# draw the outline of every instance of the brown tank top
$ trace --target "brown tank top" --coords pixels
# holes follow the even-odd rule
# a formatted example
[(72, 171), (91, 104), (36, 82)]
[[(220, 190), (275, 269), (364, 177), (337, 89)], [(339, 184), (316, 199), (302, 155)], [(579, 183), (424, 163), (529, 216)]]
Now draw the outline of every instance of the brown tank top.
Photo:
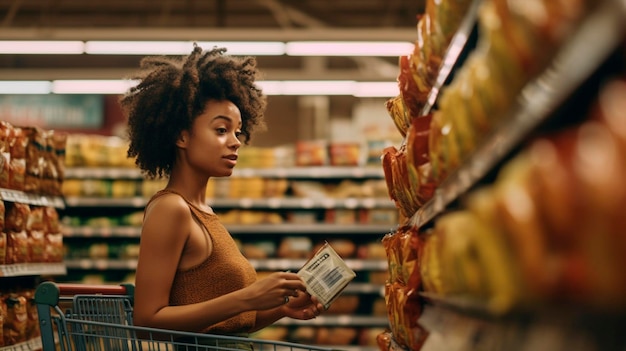
[[(219, 220), (217, 215), (205, 212), (176, 192), (165, 189), (156, 193), (150, 200), (148, 204), (158, 197), (168, 193), (180, 195), (188, 204), (193, 216), (204, 226), (212, 243), (212, 253), (201, 263), (196, 266), (184, 270), (178, 269), (175, 275), (169, 299), (170, 305), (183, 305), (196, 303), (212, 299), (243, 288), (250, 285), (256, 281), (257, 277), (255, 269), (242, 254), (233, 238)], [(251, 311), (243, 313), (211, 326), (203, 331), (207, 333), (225, 334), (246, 333), (255, 325), (256, 311)]]

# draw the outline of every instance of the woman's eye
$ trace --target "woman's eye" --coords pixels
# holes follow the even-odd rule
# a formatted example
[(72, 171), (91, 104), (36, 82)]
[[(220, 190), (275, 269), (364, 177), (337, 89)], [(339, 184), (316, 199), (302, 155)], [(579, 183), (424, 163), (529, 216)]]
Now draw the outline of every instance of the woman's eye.
[(218, 128), (215, 130), (219, 133), (217, 134), (223, 134), (227, 133), (227, 129), (225, 128)]

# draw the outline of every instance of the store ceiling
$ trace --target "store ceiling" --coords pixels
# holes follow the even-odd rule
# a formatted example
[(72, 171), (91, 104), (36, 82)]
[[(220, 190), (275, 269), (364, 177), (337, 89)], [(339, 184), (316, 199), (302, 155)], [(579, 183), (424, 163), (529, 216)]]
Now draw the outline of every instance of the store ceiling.
[[(423, 12), (424, 0), (167, 0), (0, 0), (0, 39), (40, 40), (45, 39), (88, 39), (197, 40), (394, 40), (414, 40), (417, 15)], [(36, 79), (119, 78), (138, 66), (139, 56), (108, 56), (74, 55), (53, 56), (39, 55), (0, 55), (0, 78), (5, 79)], [(281, 57), (259, 57), (259, 65), (266, 73), (267, 79), (342, 79), (387, 80), (397, 74), (397, 58), (333, 58)]]

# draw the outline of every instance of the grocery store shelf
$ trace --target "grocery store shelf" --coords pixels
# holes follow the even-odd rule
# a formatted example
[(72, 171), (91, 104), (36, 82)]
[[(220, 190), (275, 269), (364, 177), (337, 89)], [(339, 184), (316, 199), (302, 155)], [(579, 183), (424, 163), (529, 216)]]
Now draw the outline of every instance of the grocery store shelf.
[(350, 294), (380, 294), (380, 296), (384, 297), (384, 286), (378, 284), (364, 283), (359, 283), (351, 282), (343, 291), (343, 293)]
[[(331, 178), (383, 178), (384, 175), (381, 167), (365, 166), (314, 166), (310, 167), (284, 167), (262, 168), (236, 168), (231, 177), (238, 177), (247, 178), (251, 177), (274, 178), (303, 178), (308, 179)], [(144, 177), (139, 169), (133, 168), (68, 167), (65, 171), (65, 179), (143, 179)]]
[[(359, 208), (394, 209), (395, 205), (390, 199), (382, 198), (346, 198), (342, 199), (326, 198), (261, 198), (257, 199), (247, 198), (241, 198), (237, 199), (208, 199), (206, 203), (215, 208), (264, 209), (313, 209), (317, 208), (324, 209), (354, 209)], [(66, 197), (66, 206), (71, 207), (127, 207), (142, 208), (147, 204), (147, 199), (143, 197), (119, 198), (91, 197)]]
[(383, 235), (392, 232), (396, 225), (392, 224), (326, 224), (322, 223), (310, 224), (290, 224), (274, 224), (252, 225), (237, 225), (225, 224), (225, 227), (233, 234), (253, 233), (264, 234), (310, 234), (312, 235), (319, 234), (323, 235), (328, 234), (376, 234)]
[(333, 346), (335, 347), (333, 349), (337, 350), (350, 351), (380, 351), (380, 347), (370, 346), (354, 346), (344, 345), (340, 345), (338, 346)]
[(41, 338), (37, 337), (24, 342), (23, 342), (13, 345), (4, 346), (0, 347), (0, 351), (31, 351), (40, 350), (42, 349), (42, 345)]
[(66, 199), (66, 206), (69, 207), (128, 207), (143, 208), (147, 204), (147, 200), (143, 197), (119, 198), (88, 197), (71, 197), (67, 196)]
[[(304, 259), (250, 259), (250, 261), (256, 270), (287, 270), (296, 271), (306, 264), (306, 260)], [(382, 271), (387, 270), (387, 260), (371, 260), (349, 259), (344, 260), (348, 266), (355, 271)]]
[(93, 259), (85, 258), (83, 259), (66, 259), (65, 262), (67, 269), (82, 270), (135, 270), (137, 266), (137, 259), (107, 259), (103, 258)]
[[(96, 270), (132, 270), (136, 269), (137, 263), (137, 259), (93, 259), (86, 258), (82, 259), (65, 259), (65, 266), (69, 269)], [(256, 270), (290, 270), (295, 271), (299, 269), (306, 263), (306, 259), (250, 259), (249, 261)], [(370, 260), (346, 259), (345, 261), (348, 266), (355, 271), (383, 271), (387, 269), (387, 260)]]
[(274, 324), (279, 325), (287, 325), (291, 326), (296, 325), (300, 326), (304, 325), (333, 326), (368, 327), (387, 327), (389, 324), (387, 317), (367, 316), (343, 315), (332, 316), (330, 315), (322, 315), (310, 320), (298, 320), (286, 318), (279, 320)]
[(624, 18), (626, 14), (626, 6), (623, 1), (613, 0), (604, 0), (582, 22), (577, 30), (558, 52), (550, 67), (524, 87), (515, 106), (510, 115), (502, 119), (504, 121), (494, 132), (463, 164), (457, 171), (449, 175), (437, 189), (433, 198), (417, 211), (409, 222), (419, 228), (429, 222), (462, 194), (466, 192), (481, 179), (486, 176), (491, 169), (506, 156), (534, 129), (550, 117), (551, 113), (558, 107), (605, 61), (621, 42), (624, 35)]
[[(395, 225), (387, 224), (356, 224), (352, 225), (334, 224), (295, 224), (252, 224), (246, 225), (224, 224), (231, 234), (306, 234), (310, 235), (343, 234), (378, 234), (383, 235), (393, 231)], [(139, 238), (141, 233), (141, 227), (135, 226), (115, 226), (109, 227), (73, 226), (64, 226), (63, 231), (65, 237), (75, 238), (94, 237), (118, 237)]]
[(421, 114), (422, 116), (430, 113), (436, 102), (442, 88), (450, 76), (454, 67), (457, 66), (459, 58), (465, 49), (472, 32), (477, 30), (476, 25), (478, 17), (478, 11), (482, 2), (481, 0), (473, 0), (469, 7), (467, 12), (457, 31), (453, 37), (443, 58), (436, 80), (427, 97), (425, 104), (422, 109)]
[(472, 318), (487, 320), (502, 321), (506, 320), (515, 321), (551, 318), (563, 321), (580, 319), (589, 320), (602, 320), (606, 322), (618, 320), (626, 324), (626, 308), (618, 303), (613, 306), (592, 306), (581, 301), (575, 303), (552, 303), (536, 301), (532, 303), (520, 303), (505, 310), (496, 310), (485, 300), (467, 296), (442, 296), (432, 293), (419, 292), (427, 305), (435, 306), (440, 309), (449, 311)]
[[(623, 332), (626, 321), (626, 315), (605, 315), (581, 313), (578, 306), (572, 306), (568, 311), (556, 311), (550, 308), (536, 306), (534, 313), (518, 314), (510, 316), (498, 316), (477, 314), (473, 311), (469, 311), (448, 305), (438, 304), (426, 304), (418, 321), (420, 325), (430, 332), (427, 341), (431, 349), (444, 350), (470, 350), (479, 349), (502, 350), (543, 350), (566, 351), (574, 350), (585, 351), (623, 351), (626, 347), (626, 336)], [(485, 347), (485, 345), (497, 345), (497, 347)], [(465, 332), (459, 333), (460, 327)]]
[(66, 275), (66, 266), (62, 263), (20, 263), (18, 264), (10, 264), (0, 265), (0, 277), (14, 277), (19, 276), (42, 275)]
[(294, 178), (313, 179), (326, 178), (330, 179), (335, 178), (383, 178), (384, 174), (381, 167), (365, 166), (316, 166), (306, 167), (283, 167), (261, 169), (247, 168), (235, 169), (232, 176), (239, 177), (252, 177), (275, 178)]
[(62, 197), (57, 196), (53, 196), (34, 194), (28, 193), (21, 191), (10, 189), (0, 188), (0, 198), (5, 201), (22, 203), (31, 205), (53, 207), (61, 209), (65, 207), (65, 204)]
[(109, 237), (130, 238), (139, 238), (141, 233), (141, 227), (135, 226), (123, 226), (101, 227), (83, 226), (77, 227), (67, 226), (67, 225), (63, 227), (63, 234), (65, 238), (86, 238), (90, 237), (105, 238)]

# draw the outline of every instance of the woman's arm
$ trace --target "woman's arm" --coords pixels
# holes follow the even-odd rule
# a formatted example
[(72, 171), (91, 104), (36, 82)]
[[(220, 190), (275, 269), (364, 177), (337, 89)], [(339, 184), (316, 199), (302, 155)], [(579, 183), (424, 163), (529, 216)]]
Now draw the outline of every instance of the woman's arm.
[(250, 304), (239, 294), (230, 294), (201, 304), (193, 305), (169, 307), (169, 298), (173, 280), (183, 251), (190, 234), (192, 219), (188, 205), (179, 196), (171, 195), (165, 195), (154, 201), (146, 211), (140, 241), (140, 253), (136, 273), (136, 284), (134, 314), (134, 320), (137, 325), (152, 327), (192, 331), (200, 331), (207, 326), (236, 315), (250, 308)]
[(136, 272), (134, 318), (135, 324), (148, 327), (200, 332), (210, 326), (246, 311), (272, 309), (284, 304), (284, 296), (291, 294), (295, 289), (304, 290), (304, 284), (295, 273), (275, 273), (243, 289), (201, 303), (179, 306), (169, 306), (169, 296), (175, 274), (192, 227), (193, 219), (187, 204), (178, 196), (165, 195), (154, 201), (146, 211), (140, 242), (140, 253)]

